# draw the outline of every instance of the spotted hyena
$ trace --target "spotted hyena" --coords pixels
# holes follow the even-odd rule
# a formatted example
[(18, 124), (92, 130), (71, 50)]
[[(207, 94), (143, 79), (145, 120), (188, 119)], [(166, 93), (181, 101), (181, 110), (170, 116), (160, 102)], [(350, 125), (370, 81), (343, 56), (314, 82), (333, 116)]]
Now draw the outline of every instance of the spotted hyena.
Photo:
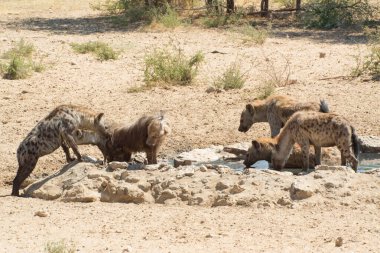
[(107, 148), (108, 153), (107, 155), (109, 161), (130, 161), (133, 152), (145, 152), (147, 156), (148, 164), (157, 164), (157, 154), (159, 149), (167, 136), (171, 131), (170, 125), (162, 115), (158, 116), (144, 116), (137, 120), (133, 125), (114, 128), (106, 133), (110, 135), (112, 141), (108, 143)]
[[(98, 114), (86, 108), (72, 105), (62, 105), (57, 107), (47, 116), (39, 122), (37, 124), (20, 144), (17, 150), (17, 156), (19, 167), (13, 183), (12, 195), (17, 196), (19, 195), (19, 188), (22, 183), (31, 173), (35, 167), (39, 158), (43, 156), (51, 153), (60, 147), (62, 147), (65, 153), (67, 162), (74, 160), (70, 155), (69, 148), (72, 148), (78, 160), (81, 160), (81, 156), (79, 152), (78, 147), (72, 135), (76, 128), (91, 129), (95, 131), (103, 127), (103, 113)], [(98, 125), (94, 123), (98, 121)]]
[[(287, 122), (279, 135), (274, 138), (276, 145), (272, 155), (272, 164), (275, 169), (282, 169), (284, 166), (292, 150), (294, 144), (297, 143), (301, 146), (302, 151), (303, 167), (304, 171), (309, 169), (309, 146), (313, 144), (315, 151), (315, 157), (316, 164), (320, 164), (321, 154), (321, 147), (328, 147), (337, 146), (337, 147), (341, 153), (341, 164), (346, 166), (346, 161), (349, 161), (356, 172), (358, 164), (357, 156), (358, 158), (359, 149), (358, 138), (352, 125), (342, 116), (332, 113), (324, 113), (304, 111), (301, 111), (294, 114)], [(351, 150), (351, 145), (353, 147), (354, 155)]]
[[(272, 155), (276, 147), (277, 142), (275, 138), (270, 138), (262, 137), (252, 141), (252, 146), (248, 150), (245, 156), (244, 164), (247, 168), (255, 163), (260, 160), (264, 160), (271, 163), (272, 159)], [(288, 160), (286, 161), (285, 168), (303, 168), (303, 163), (302, 152), (301, 147), (297, 144), (295, 144), (291, 153)], [(327, 148), (323, 150), (322, 155), (324, 157), (326, 164), (335, 164), (341, 156), (337, 157), (334, 148)], [(310, 152), (309, 159), (309, 165), (314, 168), (316, 164), (315, 156), (315, 152)]]
[(288, 119), (297, 111), (317, 111), (326, 113), (330, 111), (329, 110), (327, 102), (323, 100), (320, 101), (320, 103), (310, 102), (305, 103), (299, 102), (287, 96), (282, 96), (279, 95), (275, 96), (271, 96), (264, 100), (257, 99), (251, 104), (247, 104), (245, 108), (241, 113), (240, 124), (238, 130), (241, 132), (247, 132), (254, 123), (261, 122), (268, 122), (270, 126), (271, 133), (271, 137), (276, 136), (280, 131), (281, 127), (283, 127)]

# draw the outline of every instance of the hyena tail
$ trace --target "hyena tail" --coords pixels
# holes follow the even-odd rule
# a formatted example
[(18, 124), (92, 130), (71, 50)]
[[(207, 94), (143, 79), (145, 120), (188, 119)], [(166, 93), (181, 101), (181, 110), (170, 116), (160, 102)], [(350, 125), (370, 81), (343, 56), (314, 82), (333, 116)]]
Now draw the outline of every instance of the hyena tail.
[(351, 138), (352, 140), (352, 144), (355, 157), (358, 159), (359, 154), (360, 150), (359, 140), (358, 136), (355, 132), (355, 130), (352, 126), (351, 128), (352, 132)]
[(327, 101), (323, 99), (321, 99), (320, 102), (320, 112), (327, 113), (329, 112), (329, 107)]

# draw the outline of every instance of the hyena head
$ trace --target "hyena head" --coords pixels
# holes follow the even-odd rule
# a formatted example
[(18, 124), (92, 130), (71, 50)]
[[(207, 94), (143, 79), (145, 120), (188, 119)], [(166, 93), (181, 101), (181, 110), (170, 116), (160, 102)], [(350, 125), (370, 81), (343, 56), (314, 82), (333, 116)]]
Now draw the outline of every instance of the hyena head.
[(251, 166), (253, 164), (260, 160), (267, 160), (268, 158), (267, 156), (268, 152), (266, 152), (266, 145), (259, 140), (253, 140), (252, 143), (252, 145), (248, 150), (244, 160), (244, 164), (247, 168)]
[(254, 116), (255, 112), (254, 108), (251, 104), (247, 104), (245, 109), (242, 111), (240, 119), (240, 124), (238, 130), (238, 131), (243, 132), (247, 132), (253, 124), (254, 122)]
[(277, 144), (276, 146), (272, 153), (272, 157), (271, 161), (273, 169), (281, 171), (284, 167), (287, 159), (287, 157), (282, 157), (284, 156), (280, 154), (279, 150), (279, 146)]
[(160, 116), (160, 117), (153, 119), (149, 124), (147, 128), (148, 136), (146, 142), (147, 145), (153, 147), (160, 143), (166, 136), (167, 135), (171, 133), (171, 129), (169, 123), (165, 120), (163, 116)]

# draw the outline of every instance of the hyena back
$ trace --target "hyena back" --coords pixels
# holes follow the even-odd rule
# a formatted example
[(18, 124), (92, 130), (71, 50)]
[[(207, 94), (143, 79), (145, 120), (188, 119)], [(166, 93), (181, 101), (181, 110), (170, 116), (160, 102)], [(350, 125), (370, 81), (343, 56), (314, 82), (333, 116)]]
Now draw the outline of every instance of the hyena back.
[(271, 138), (277, 135), (290, 117), (297, 111), (313, 111), (326, 113), (330, 111), (329, 110), (327, 102), (323, 100), (320, 101), (320, 103), (310, 102), (302, 103), (304, 102), (299, 102), (290, 97), (286, 96), (276, 95), (263, 100), (256, 99), (252, 104), (247, 104), (244, 110), (242, 111), (240, 119), (240, 124), (238, 130), (241, 132), (247, 132), (254, 123), (263, 122), (268, 122), (270, 126), (271, 134)]
[[(80, 128), (91, 129), (95, 131), (102, 127), (102, 121), (103, 113), (97, 114), (88, 109), (77, 106), (67, 105), (61, 105), (56, 108), (46, 117), (39, 122), (37, 124), (20, 144), (17, 150), (17, 156), (19, 167), (16, 176), (13, 181), (12, 195), (17, 196), (19, 195), (19, 189), (22, 183), (31, 173), (35, 167), (39, 158), (43, 156), (51, 153), (61, 146), (65, 153), (67, 162), (74, 160), (70, 157), (69, 147), (72, 148), (78, 160), (80, 160), (81, 156), (72, 134), (74, 130)], [(94, 123), (98, 121), (97, 125)]]
[[(302, 147), (303, 169), (308, 171), (309, 165), (309, 149), (310, 145), (313, 145), (315, 150), (315, 163), (320, 165), (321, 153), (321, 147), (328, 147), (337, 146), (337, 147), (341, 153), (341, 164), (345, 166), (347, 161), (351, 162), (352, 167), (356, 172), (358, 164), (357, 159), (359, 152), (358, 138), (352, 125), (343, 117), (339, 115), (331, 113), (325, 113), (301, 111), (296, 113), (290, 118), (281, 131), (279, 135), (275, 138), (277, 142), (276, 148), (272, 156), (272, 161), (274, 169), (282, 169), (292, 150), (293, 145), (297, 143)], [(352, 153), (351, 146), (354, 152)]]
[(148, 164), (157, 164), (157, 153), (166, 138), (171, 132), (171, 128), (169, 124), (166, 120), (163, 115), (157, 116), (143, 116), (132, 125), (130, 126), (117, 127), (106, 133), (112, 135), (110, 145), (107, 145), (108, 156), (109, 161), (130, 161), (133, 152), (145, 152), (147, 156)]

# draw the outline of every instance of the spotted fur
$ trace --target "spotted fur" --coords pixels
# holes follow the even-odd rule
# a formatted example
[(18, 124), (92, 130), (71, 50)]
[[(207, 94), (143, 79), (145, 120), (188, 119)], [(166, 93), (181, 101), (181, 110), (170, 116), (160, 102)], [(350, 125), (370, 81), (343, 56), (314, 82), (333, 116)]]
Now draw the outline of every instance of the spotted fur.
[(17, 174), (13, 181), (12, 195), (17, 196), (19, 195), (19, 190), (22, 183), (31, 173), (35, 167), (39, 158), (53, 152), (61, 146), (65, 152), (67, 163), (75, 159), (70, 156), (69, 148), (72, 148), (78, 160), (81, 160), (81, 156), (79, 152), (78, 147), (72, 135), (75, 129), (90, 129), (96, 131), (103, 126), (101, 125), (95, 125), (95, 119), (100, 124), (102, 123), (103, 112), (98, 114), (86, 108), (72, 105), (62, 105), (57, 107), (47, 116), (39, 122), (37, 124), (20, 144), (17, 150), (18, 168)]
[[(347, 161), (351, 162), (352, 167), (356, 172), (358, 164), (357, 159), (359, 152), (358, 138), (352, 125), (342, 116), (332, 113), (325, 113), (302, 111), (294, 114), (288, 121), (280, 133), (275, 139), (276, 147), (272, 155), (272, 164), (275, 169), (282, 169), (284, 166), (292, 150), (294, 144), (297, 143), (301, 146), (303, 159), (303, 170), (309, 170), (309, 146), (313, 145), (315, 150), (316, 164), (320, 164), (321, 154), (321, 147), (328, 147), (337, 146), (337, 147), (341, 153), (341, 164), (345, 166)], [(353, 149), (353, 153), (351, 149), (351, 145)]]
[(278, 95), (276, 96), (272, 96), (264, 100), (260, 100), (256, 99), (252, 104), (247, 104), (245, 108), (241, 113), (240, 124), (238, 130), (241, 132), (247, 132), (251, 127), (254, 123), (263, 122), (268, 122), (270, 126), (271, 133), (271, 137), (276, 136), (280, 131), (281, 127), (283, 127), (288, 119), (296, 112), (301, 110), (306, 111), (317, 111), (326, 113), (330, 111), (329, 110), (327, 102), (323, 100), (320, 101), (320, 103), (310, 102), (302, 103), (304, 102), (299, 102), (287, 96), (282, 96)]

